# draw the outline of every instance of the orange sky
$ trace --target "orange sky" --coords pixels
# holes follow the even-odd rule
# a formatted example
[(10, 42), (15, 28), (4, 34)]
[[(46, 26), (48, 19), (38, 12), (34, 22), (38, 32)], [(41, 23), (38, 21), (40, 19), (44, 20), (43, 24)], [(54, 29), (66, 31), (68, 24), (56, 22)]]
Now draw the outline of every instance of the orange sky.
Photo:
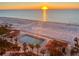
[(22, 3), (13, 3), (12, 4), (10, 3), (5, 2), (7, 3), (1, 3), (0, 1), (0, 10), (1, 10), (5, 9), (3, 10), (8, 9), (33, 9), (38, 10), (36, 9), (41, 9), (42, 6), (47, 6), (49, 10), (50, 9), (79, 9), (79, 3), (55, 3), (57, 2), (53, 3), (32, 3), (34, 2), (28, 3), (24, 3), (24, 5), (22, 1)]

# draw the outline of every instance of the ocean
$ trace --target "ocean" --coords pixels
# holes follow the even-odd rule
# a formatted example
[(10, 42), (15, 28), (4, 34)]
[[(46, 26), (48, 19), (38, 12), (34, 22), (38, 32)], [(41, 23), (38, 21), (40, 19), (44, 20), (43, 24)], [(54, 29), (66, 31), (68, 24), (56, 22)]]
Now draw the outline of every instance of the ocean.
[[(47, 10), (47, 17), (48, 21), (56, 22), (60, 23), (64, 23), (75, 24), (79, 25), (79, 10)], [(42, 11), (43, 10), (0, 10), (0, 17), (11, 17), (24, 19), (37, 20), (43, 20)]]

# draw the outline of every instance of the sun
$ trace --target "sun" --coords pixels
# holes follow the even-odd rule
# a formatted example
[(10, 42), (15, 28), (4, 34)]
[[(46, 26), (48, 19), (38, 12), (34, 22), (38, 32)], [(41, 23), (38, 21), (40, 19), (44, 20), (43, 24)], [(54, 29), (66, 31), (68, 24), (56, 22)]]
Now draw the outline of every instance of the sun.
[(48, 21), (47, 16), (47, 11), (48, 7), (47, 6), (43, 6), (42, 8), (41, 6), (43, 18), (42, 20), (43, 22), (47, 22)]
[(41, 7), (42, 10), (47, 10), (49, 8), (46, 6)]

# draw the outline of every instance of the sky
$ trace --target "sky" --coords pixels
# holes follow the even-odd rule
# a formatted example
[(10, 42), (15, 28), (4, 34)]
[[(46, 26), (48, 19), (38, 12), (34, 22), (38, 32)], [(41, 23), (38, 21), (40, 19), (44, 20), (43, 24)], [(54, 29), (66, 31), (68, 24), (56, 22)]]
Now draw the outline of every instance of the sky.
[[(42, 11), (41, 13), (42, 10), (39, 11), (39, 8), (40, 10), (43, 6), (47, 6), (48, 7), (47, 11), (48, 9), (47, 13), (47, 17), (48, 21), (57, 22), (66, 23), (79, 24), (79, 2), (0, 2), (0, 17), (10, 17), (21, 18), (26, 19), (39, 20), (39, 19), (43, 20)], [(50, 10), (51, 9), (53, 10)], [(63, 9), (65, 10), (62, 10)], [(75, 9), (77, 10), (74, 10)]]
[(42, 6), (46, 6), (50, 9), (79, 9), (79, 2), (44, 2), (46, 3), (42, 2), (0, 2), (0, 10), (13, 9), (41, 9)]

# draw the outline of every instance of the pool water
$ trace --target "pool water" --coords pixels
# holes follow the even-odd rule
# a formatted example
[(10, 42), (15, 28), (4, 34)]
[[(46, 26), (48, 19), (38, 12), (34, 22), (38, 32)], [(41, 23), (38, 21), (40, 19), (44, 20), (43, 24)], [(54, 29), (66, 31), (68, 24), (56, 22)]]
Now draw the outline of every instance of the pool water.
[(44, 40), (42, 39), (36, 39), (29, 36), (25, 36), (27, 35), (23, 36), (20, 38), (20, 42), (23, 42), (21, 43), (26, 42), (28, 44), (34, 44), (32, 45), (39, 44), (41, 45), (42, 44)]

